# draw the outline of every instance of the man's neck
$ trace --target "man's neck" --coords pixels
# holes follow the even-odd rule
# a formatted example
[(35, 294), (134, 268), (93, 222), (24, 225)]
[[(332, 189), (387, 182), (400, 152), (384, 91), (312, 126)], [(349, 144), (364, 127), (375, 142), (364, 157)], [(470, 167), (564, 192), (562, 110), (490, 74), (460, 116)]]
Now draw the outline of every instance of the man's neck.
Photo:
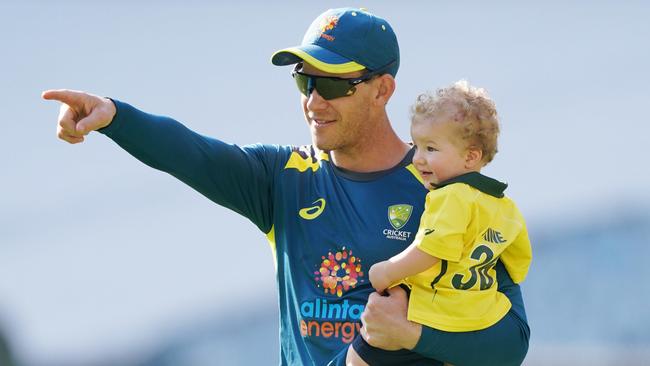
[(348, 148), (335, 150), (330, 152), (330, 157), (333, 163), (338, 167), (351, 171), (363, 173), (380, 171), (389, 169), (401, 162), (411, 147), (400, 139), (390, 126), (387, 131), (376, 133), (353, 146)]

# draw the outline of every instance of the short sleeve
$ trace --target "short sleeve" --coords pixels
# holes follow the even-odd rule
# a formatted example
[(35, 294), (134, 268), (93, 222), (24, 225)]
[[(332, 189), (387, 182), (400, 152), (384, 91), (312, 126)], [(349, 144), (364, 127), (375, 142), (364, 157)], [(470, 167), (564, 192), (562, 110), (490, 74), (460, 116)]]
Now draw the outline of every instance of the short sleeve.
[(414, 243), (420, 249), (428, 254), (441, 259), (456, 262), (460, 261), (463, 250), (463, 238), (470, 220), (470, 202), (465, 201), (451, 186), (428, 192), (426, 199), (425, 208)]

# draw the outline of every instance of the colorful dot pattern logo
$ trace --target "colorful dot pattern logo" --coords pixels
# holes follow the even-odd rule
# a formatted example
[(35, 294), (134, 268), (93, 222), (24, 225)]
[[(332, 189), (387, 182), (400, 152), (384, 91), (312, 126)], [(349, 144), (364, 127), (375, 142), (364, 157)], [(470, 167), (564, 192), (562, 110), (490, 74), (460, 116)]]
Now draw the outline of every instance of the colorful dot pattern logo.
[(361, 278), (365, 275), (362, 270), (361, 260), (353, 255), (352, 250), (347, 250), (344, 246), (341, 250), (334, 252), (329, 252), (327, 256), (323, 256), (318, 271), (314, 271), (315, 279), (323, 289), (325, 294), (331, 294), (340, 297), (351, 288), (355, 288), (360, 283), (365, 281)]
[(327, 32), (332, 30), (337, 26), (339, 19), (337, 16), (329, 16), (321, 20), (321, 23), (319, 27), (320, 33), (320, 37), (321, 37), (329, 41), (334, 41), (335, 37), (329, 34), (327, 34)]
[(324, 33), (335, 28), (338, 23), (338, 17), (336, 16), (329, 16), (324, 19), (323, 19), (321, 24), (320, 27), (321, 33)]

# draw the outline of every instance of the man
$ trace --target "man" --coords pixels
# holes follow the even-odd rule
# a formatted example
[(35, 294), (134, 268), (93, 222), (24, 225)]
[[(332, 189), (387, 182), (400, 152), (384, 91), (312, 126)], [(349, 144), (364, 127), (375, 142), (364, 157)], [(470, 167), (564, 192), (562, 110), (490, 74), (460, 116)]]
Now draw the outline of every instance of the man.
[[(392, 289), (388, 298), (373, 294), (366, 272), (372, 264), (402, 251), (414, 239), (426, 192), (411, 164), (412, 150), (392, 129), (385, 107), (395, 89), (395, 76), (399, 67), (399, 51), (396, 37), (386, 21), (363, 10), (346, 8), (330, 10), (320, 15), (310, 26), (301, 45), (279, 51), (273, 55), (272, 62), (277, 65), (297, 65), (292, 74), (301, 93), (303, 111), (311, 133), (312, 145), (300, 147), (268, 145), (235, 146), (197, 134), (172, 119), (146, 114), (125, 103), (78, 92), (62, 90), (44, 92), (44, 98), (64, 102), (59, 118), (58, 137), (70, 143), (81, 143), (88, 132), (98, 129), (144, 163), (173, 175), (215, 202), (247, 217), (266, 234), (273, 250), (277, 271), (280, 311), (282, 365), (343, 364), (347, 346), (358, 333), (373, 345), (387, 350), (412, 349), (430, 357), (429, 330), (406, 320), (407, 297), (402, 289)], [(519, 288), (510, 281), (509, 297), (525, 318)], [(508, 277), (501, 265), (497, 275)]]

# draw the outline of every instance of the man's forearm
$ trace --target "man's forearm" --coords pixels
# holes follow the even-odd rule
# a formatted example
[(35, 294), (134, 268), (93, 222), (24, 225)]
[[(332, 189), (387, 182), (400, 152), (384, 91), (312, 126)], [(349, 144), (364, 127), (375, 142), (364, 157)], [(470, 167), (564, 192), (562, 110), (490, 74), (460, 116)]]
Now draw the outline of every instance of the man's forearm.
[(143, 112), (125, 103), (115, 101), (117, 112), (111, 124), (99, 131), (112, 139), (129, 153), (144, 163), (154, 168), (171, 174), (216, 203), (233, 210), (251, 219), (262, 231), (267, 232), (271, 226), (271, 208), (268, 190), (279, 152), (279, 147), (240, 147), (198, 134), (172, 118), (154, 115)]

